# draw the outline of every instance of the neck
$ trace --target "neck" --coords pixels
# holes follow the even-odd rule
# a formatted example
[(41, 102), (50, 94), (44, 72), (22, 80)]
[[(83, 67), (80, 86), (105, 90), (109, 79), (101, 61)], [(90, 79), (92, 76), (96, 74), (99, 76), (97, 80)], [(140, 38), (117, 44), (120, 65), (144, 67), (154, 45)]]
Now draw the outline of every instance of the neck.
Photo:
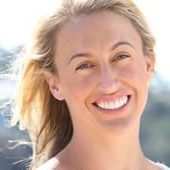
[(86, 130), (80, 133), (74, 133), (72, 140), (69, 144), (59, 156), (59, 160), (66, 162), (65, 164), (69, 165), (69, 170), (73, 167), (72, 169), (77, 170), (79, 169), (86, 170), (84, 169), (93, 170), (95, 169), (100, 170), (106, 169), (109, 170), (127, 170), (146, 169), (145, 164), (146, 161), (140, 147), (139, 141), (138, 139), (139, 133), (138, 131), (139, 127), (134, 128), (130, 128), (124, 131), (123, 133), (116, 131), (103, 132), (98, 130), (96, 134), (91, 132), (93, 130)]

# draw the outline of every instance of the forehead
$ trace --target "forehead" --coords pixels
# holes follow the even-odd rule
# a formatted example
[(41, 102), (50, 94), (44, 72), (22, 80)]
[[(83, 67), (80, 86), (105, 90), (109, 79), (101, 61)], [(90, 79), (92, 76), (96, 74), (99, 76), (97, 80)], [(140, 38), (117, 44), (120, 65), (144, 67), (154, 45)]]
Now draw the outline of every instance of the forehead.
[(132, 43), (133, 44), (137, 43), (141, 43), (141, 39), (140, 36), (135, 28), (127, 17), (121, 15), (114, 12), (108, 11), (99, 11), (101, 12), (96, 12), (91, 14), (72, 17), (68, 22), (64, 24), (60, 31), (58, 33), (56, 37), (57, 43), (57, 51), (59, 52), (63, 52), (63, 46), (66, 52), (66, 50), (70, 51), (70, 53), (74, 53), (74, 49), (75, 50), (79, 49), (84, 50), (92, 48), (92, 49), (100, 47), (102, 48), (106, 46), (107, 45), (112, 45), (118, 41), (127, 41)]

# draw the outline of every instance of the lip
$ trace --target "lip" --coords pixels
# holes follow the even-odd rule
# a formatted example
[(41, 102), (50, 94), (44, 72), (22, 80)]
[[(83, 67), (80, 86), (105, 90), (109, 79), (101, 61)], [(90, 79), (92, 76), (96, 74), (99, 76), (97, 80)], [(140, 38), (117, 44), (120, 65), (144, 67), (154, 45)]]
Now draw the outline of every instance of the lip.
[[(107, 114), (112, 115), (112, 114), (116, 115), (119, 114), (117, 115), (123, 114), (128, 107), (130, 103), (132, 96), (133, 95), (128, 95), (130, 94), (126, 95), (128, 98), (128, 100), (126, 104), (119, 108), (115, 109), (103, 109), (97, 106), (96, 106), (94, 102), (92, 103), (92, 107), (98, 112), (105, 114)], [(102, 101), (106, 101), (107, 102), (108, 101), (109, 103), (109, 101), (113, 101), (113, 97), (112, 100), (111, 99), (110, 97), (105, 97), (105, 100), (102, 98)], [(115, 97), (114, 98), (115, 100)]]

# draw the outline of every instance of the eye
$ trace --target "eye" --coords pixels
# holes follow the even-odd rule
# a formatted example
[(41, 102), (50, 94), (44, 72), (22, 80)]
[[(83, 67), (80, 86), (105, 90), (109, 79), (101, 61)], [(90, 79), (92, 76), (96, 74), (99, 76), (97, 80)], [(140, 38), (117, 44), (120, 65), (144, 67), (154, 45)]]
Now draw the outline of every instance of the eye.
[(76, 69), (77, 70), (81, 70), (88, 69), (94, 67), (94, 65), (90, 63), (82, 63), (84, 64), (80, 64)]
[(112, 60), (114, 62), (125, 59), (125, 58), (129, 58), (131, 56), (127, 54), (118, 54), (120, 55), (116, 55)]

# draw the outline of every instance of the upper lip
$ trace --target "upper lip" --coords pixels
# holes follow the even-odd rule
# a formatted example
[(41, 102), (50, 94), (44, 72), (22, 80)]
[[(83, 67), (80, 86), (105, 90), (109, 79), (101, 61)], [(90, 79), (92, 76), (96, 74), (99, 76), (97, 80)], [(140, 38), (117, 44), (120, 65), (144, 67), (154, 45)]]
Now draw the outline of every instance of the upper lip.
[(126, 96), (130, 97), (132, 95), (130, 93), (124, 92), (116, 92), (118, 93), (107, 95), (103, 95), (99, 96), (94, 100), (93, 100), (92, 104), (101, 103), (103, 102), (108, 103), (106, 102), (110, 103), (109, 102), (117, 101), (115, 100), (122, 98), (120, 97)]

